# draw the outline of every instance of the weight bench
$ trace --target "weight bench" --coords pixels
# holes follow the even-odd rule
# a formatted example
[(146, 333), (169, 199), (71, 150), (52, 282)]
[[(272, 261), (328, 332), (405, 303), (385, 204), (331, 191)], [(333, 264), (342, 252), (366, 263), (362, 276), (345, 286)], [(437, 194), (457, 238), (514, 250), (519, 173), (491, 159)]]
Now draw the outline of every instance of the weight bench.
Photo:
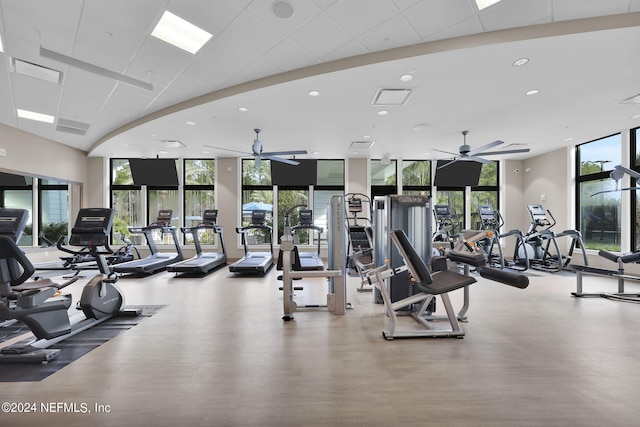
[[(405, 262), (405, 266), (394, 269), (389, 268), (385, 270), (375, 272), (376, 280), (374, 284), (380, 291), (384, 302), (385, 312), (389, 319), (387, 327), (382, 334), (388, 341), (397, 338), (420, 337), (455, 337), (462, 338), (465, 333), (460, 327), (456, 314), (453, 309), (448, 293), (477, 282), (475, 278), (467, 276), (448, 270), (442, 270), (431, 272), (410, 242), (403, 230), (394, 230), (389, 233), (392, 240)], [(391, 302), (390, 294), (385, 285), (385, 279), (406, 270), (411, 274), (415, 294), (395, 302)], [(446, 329), (437, 328), (435, 324), (435, 318), (430, 318), (426, 310), (430, 303), (437, 295), (441, 298), (449, 325)], [(398, 311), (405, 309), (417, 305), (417, 309), (410, 310), (410, 316), (421, 325), (423, 329), (396, 330)], [(437, 262), (439, 257), (433, 257), (432, 266)]]
[[(634, 293), (625, 293), (625, 280), (640, 281), (640, 276), (625, 274), (625, 269), (624, 265), (628, 263), (636, 263), (640, 262), (640, 252), (637, 252), (625, 255), (619, 255), (603, 250), (599, 250), (598, 255), (603, 257), (618, 264), (618, 269), (614, 270), (578, 265), (571, 266), (571, 268), (576, 274), (576, 291), (571, 293), (573, 297), (601, 297), (616, 300), (630, 302), (640, 302), (640, 294)], [(616, 293), (598, 292), (600, 293), (587, 293), (583, 292), (583, 275), (603, 276), (608, 277), (617, 278), (618, 289)]]

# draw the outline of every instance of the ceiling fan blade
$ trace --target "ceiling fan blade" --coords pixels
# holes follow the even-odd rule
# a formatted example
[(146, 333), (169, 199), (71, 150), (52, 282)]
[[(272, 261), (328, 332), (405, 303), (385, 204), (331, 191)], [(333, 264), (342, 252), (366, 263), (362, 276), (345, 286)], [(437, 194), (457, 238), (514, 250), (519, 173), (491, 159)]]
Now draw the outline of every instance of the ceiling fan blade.
[(300, 162), (295, 160), (278, 157), (275, 156), (265, 155), (267, 153), (262, 153), (262, 158), (270, 160), (284, 163), (296, 166), (300, 164)]
[(497, 140), (493, 142), (472, 150), (467, 153), (468, 156), (473, 156), (482, 152), (488, 149), (492, 148), (496, 146), (504, 143), (503, 141)]
[(231, 149), (220, 147), (213, 146), (207, 145), (203, 145), (203, 147), (211, 148), (221, 150), (227, 151), (248, 155), (252, 154), (252, 153), (241, 151)]
[(442, 169), (458, 161), (460, 159), (454, 159), (438, 167), (437, 166), (437, 170)]
[(484, 156), (489, 155), (512, 154), (521, 153), (526, 153), (530, 151), (530, 150), (531, 149), (528, 148), (524, 149), (515, 149), (511, 150), (493, 151), (486, 152), (476, 153), (476, 155)]
[(307, 154), (307, 150), (296, 150), (292, 151), (288, 151), (270, 152), (263, 152), (262, 154), (264, 158), (265, 154), (267, 156), (291, 155), (302, 155)]
[(466, 159), (471, 161), (475, 161), (484, 164), (489, 164), (493, 162), (490, 160), (474, 156), (466, 156)]
[(435, 151), (448, 154), (455, 156), (458, 156), (459, 154), (460, 153), (455, 153), (442, 150), (437, 149), (433, 149), (433, 151)]

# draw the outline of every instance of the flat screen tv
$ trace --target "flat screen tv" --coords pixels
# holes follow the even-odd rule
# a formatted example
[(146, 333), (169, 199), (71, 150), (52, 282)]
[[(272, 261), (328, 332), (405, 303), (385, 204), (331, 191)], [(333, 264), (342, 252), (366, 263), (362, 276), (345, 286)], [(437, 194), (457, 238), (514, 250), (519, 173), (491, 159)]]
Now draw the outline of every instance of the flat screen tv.
[(0, 187), (24, 187), (28, 186), (26, 180), (24, 176), (12, 174), (10, 173), (0, 172)]
[[(479, 181), (482, 165), (480, 162), (466, 160), (462, 160), (451, 163), (451, 160), (438, 160), (436, 168), (434, 184), (437, 187), (454, 187), (477, 186)], [(450, 162), (450, 164), (445, 167), (441, 168), (440, 167)]]
[(129, 159), (129, 163), (133, 180), (135, 185), (162, 186), (178, 186), (178, 176), (176, 167), (176, 163), (174, 159)]
[(301, 160), (295, 159), (301, 163), (298, 165), (291, 165), (284, 163), (275, 161), (271, 161), (271, 172), (272, 184), (284, 187), (289, 186), (303, 186), (316, 185), (317, 181), (317, 160), (313, 159), (303, 159)]

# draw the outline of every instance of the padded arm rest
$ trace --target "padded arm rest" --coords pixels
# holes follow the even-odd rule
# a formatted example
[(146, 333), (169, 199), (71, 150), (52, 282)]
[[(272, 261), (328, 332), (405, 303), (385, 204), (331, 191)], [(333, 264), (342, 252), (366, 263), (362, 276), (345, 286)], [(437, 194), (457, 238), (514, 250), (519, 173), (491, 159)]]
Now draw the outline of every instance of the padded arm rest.
[(482, 267), (478, 269), (478, 270), (481, 277), (521, 289), (527, 288), (529, 284), (529, 280), (527, 276), (513, 272), (487, 267)]

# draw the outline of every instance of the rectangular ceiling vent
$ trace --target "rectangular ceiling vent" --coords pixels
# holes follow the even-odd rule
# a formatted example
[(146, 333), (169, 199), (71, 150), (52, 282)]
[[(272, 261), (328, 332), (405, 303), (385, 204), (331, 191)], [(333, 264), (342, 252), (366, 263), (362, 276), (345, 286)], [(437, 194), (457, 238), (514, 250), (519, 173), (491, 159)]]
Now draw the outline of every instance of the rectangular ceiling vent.
[(69, 133), (82, 136), (85, 135), (91, 124), (60, 118), (59, 117), (56, 128), (56, 131), (62, 132)]
[(373, 99), (371, 103), (372, 106), (403, 106), (407, 101), (412, 93), (413, 89), (389, 89), (379, 88), (376, 92)]
[(190, 147), (178, 140), (173, 140), (167, 139), (165, 140), (159, 140), (160, 143), (163, 147), (168, 148), (188, 148)]
[(620, 104), (639, 105), (640, 103), (640, 94), (638, 94), (636, 95), (619, 102), (617, 103)]
[(61, 84), (63, 75), (60, 71), (22, 60), (16, 58), (12, 58), (12, 69), (15, 73), (31, 77), (36, 78), (56, 84)]
[(352, 141), (350, 147), (353, 149), (369, 149), (374, 145), (375, 141)]

